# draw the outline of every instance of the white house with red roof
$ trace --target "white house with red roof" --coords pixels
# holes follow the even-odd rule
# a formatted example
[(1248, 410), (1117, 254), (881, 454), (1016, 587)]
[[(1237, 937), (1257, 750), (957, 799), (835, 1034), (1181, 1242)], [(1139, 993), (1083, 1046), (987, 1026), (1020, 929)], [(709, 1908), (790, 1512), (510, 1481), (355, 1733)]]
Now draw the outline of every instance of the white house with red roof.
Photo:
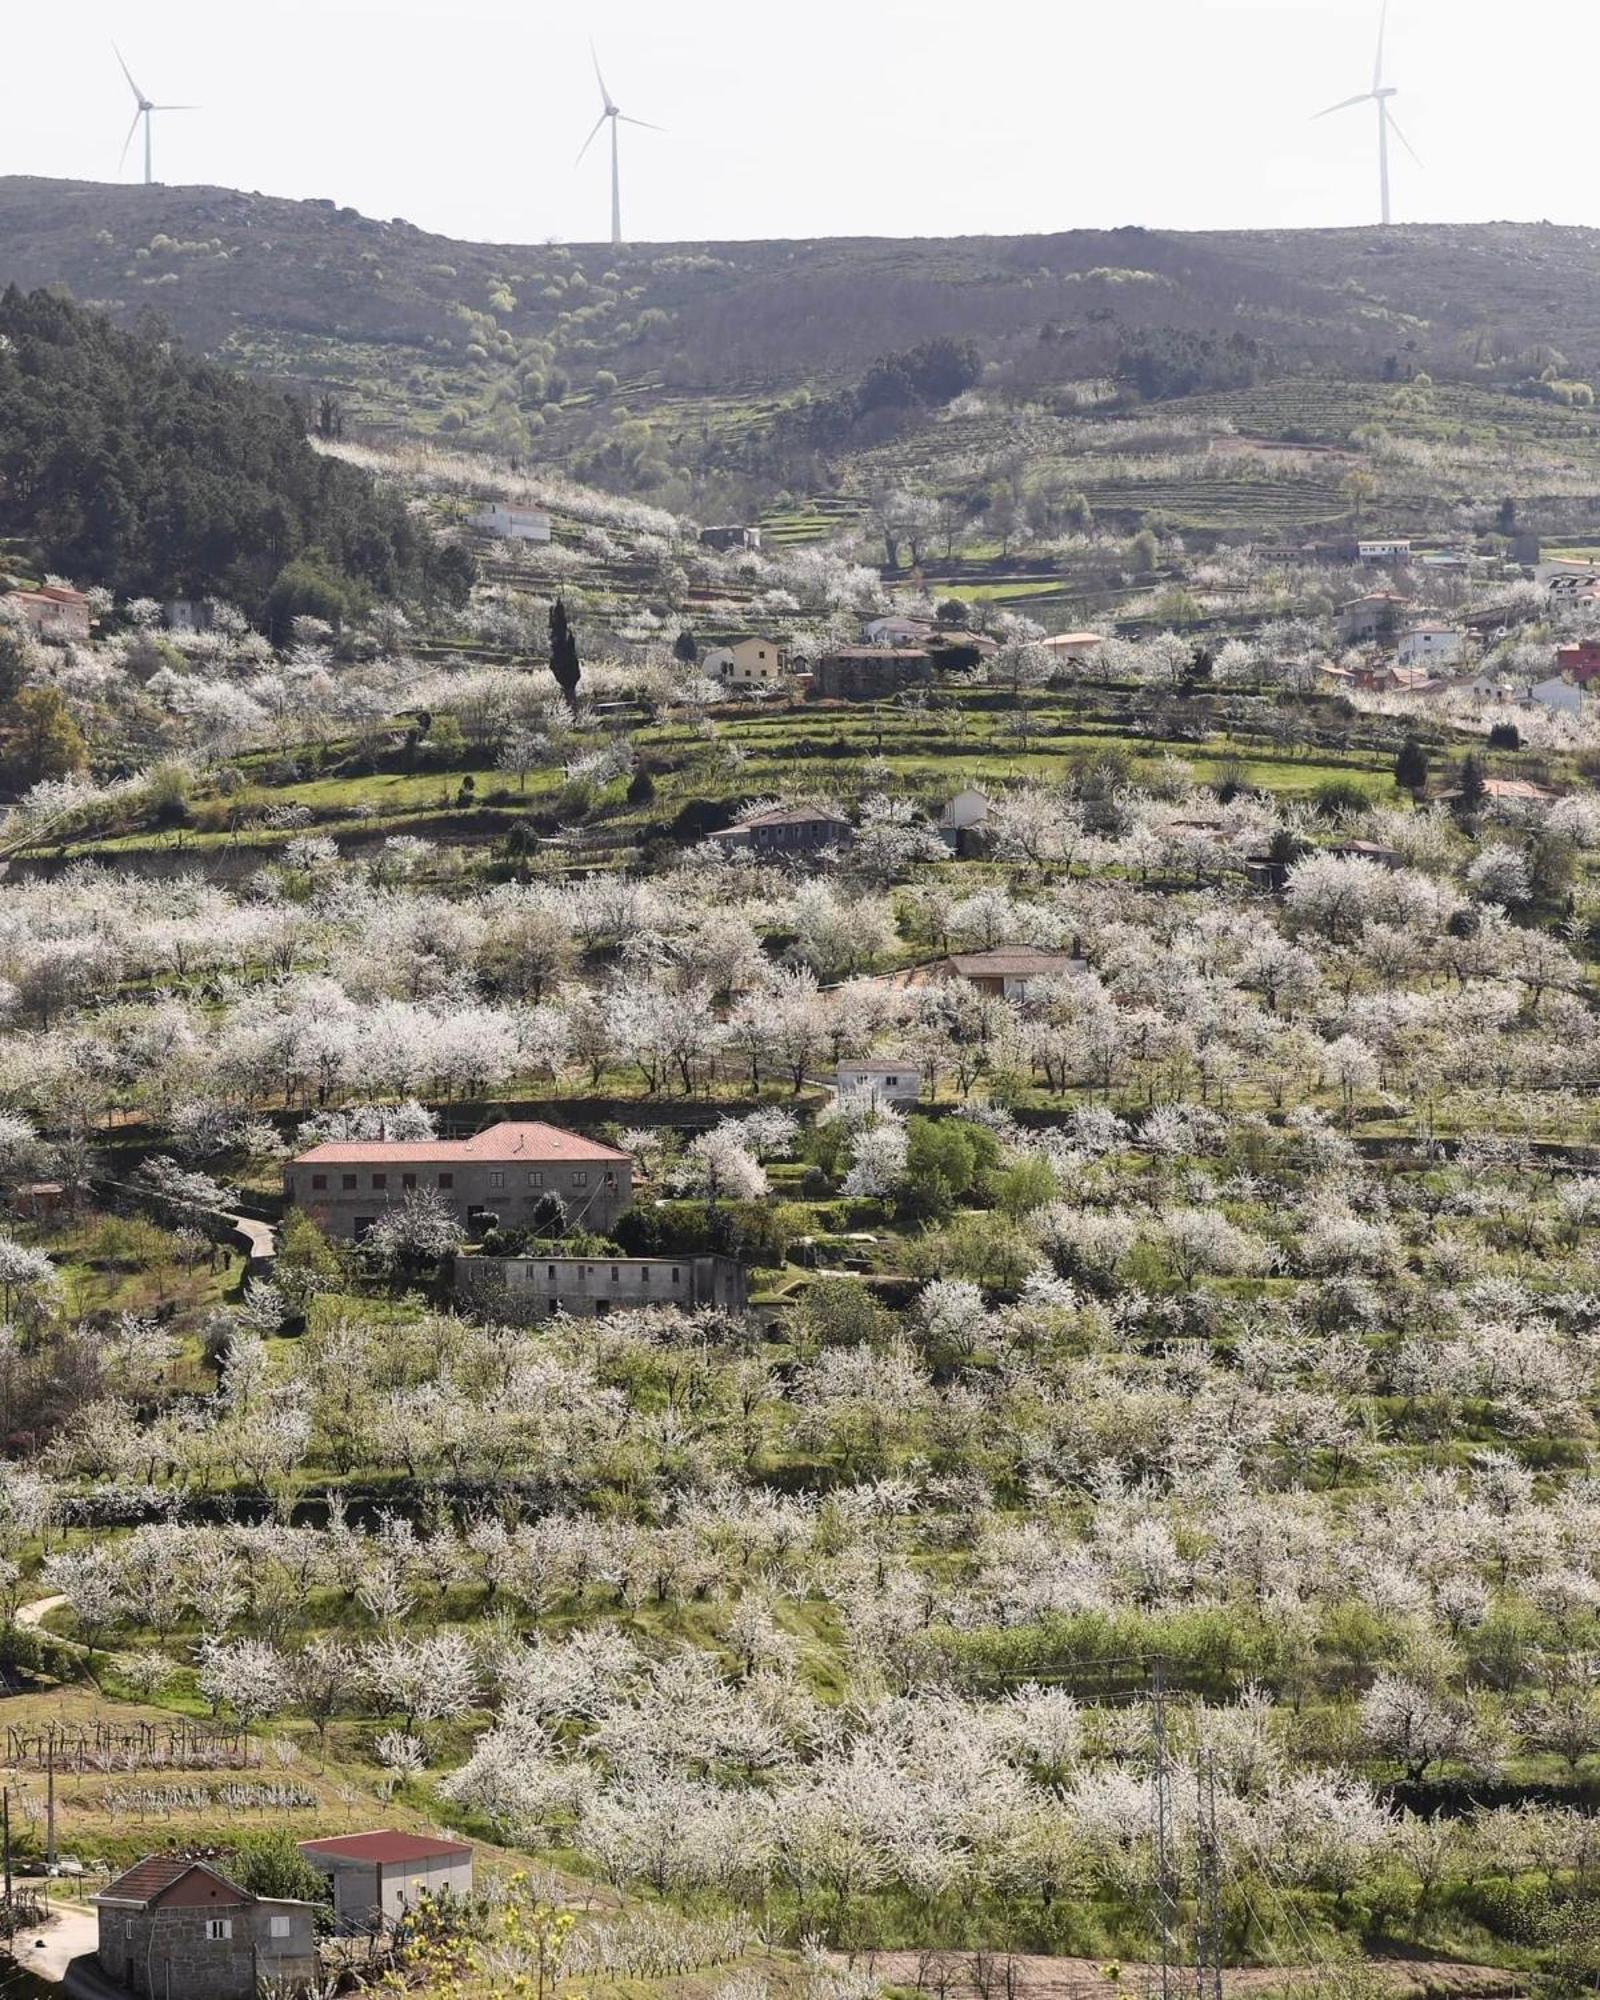
[(463, 1140), (325, 1142), (289, 1161), (284, 1174), (284, 1202), (302, 1209), (332, 1238), (359, 1241), (388, 1209), (419, 1189), (437, 1192), (471, 1234), (494, 1216), (503, 1228), (525, 1227), (550, 1215), (549, 1197), (559, 1199), (567, 1226), (604, 1234), (631, 1204), (633, 1161), (625, 1152), (542, 1122), (503, 1121)]
[(436, 1898), (444, 1891), (461, 1898), (471, 1895), (473, 1884), (473, 1851), (470, 1845), (439, 1836), (380, 1830), (299, 1842), (299, 1851), (311, 1865), (331, 1878), (336, 1924), (346, 1932), (377, 1932), (395, 1925), (426, 1896)]

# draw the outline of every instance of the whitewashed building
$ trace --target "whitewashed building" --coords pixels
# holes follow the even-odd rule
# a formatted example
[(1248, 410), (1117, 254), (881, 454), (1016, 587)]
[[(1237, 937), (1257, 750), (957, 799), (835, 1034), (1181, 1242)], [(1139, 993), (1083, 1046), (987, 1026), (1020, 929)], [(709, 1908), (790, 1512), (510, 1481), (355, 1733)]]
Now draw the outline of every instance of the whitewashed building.
[(504, 502), (495, 502), (468, 517), (468, 526), (502, 539), (532, 543), (549, 543), (552, 538), (550, 514), (540, 510), (516, 507)]
[(744, 637), (729, 645), (709, 649), (701, 663), (701, 670), (708, 678), (736, 686), (769, 685), (781, 680), (784, 670), (782, 651), (775, 642), (761, 637)]
[(1445, 667), (1459, 664), (1464, 651), (1465, 639), (1461, 629), (1438, 623), (1420, 623), (1410, 627), (1400, 635), (1397, 646), (1398, 661), (1403, 666)]
[(841, 1061), (836, 1070), (835, 1087), (841, 1101), (860, 1101), (865, 1098), (895, 1108), (914, 1106), (921, 1100), (922, 1076), (919, 1067), (908, 1060), (891, 1058)]

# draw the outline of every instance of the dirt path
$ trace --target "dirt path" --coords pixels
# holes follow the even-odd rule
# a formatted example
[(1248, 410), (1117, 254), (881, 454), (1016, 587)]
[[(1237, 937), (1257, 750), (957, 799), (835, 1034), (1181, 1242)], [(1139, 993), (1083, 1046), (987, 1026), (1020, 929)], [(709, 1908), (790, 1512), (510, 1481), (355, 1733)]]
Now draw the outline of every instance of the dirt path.
[(23, 1605), (18, 1609), (15, 1622), (20, 1628), (37, 1629), (49, 1614), (68, 1603), (68, 1597), (62, 1593), (38, 1599)]
[(19, 1930), (15, 1944), (15, 1956), (18, 1963), (37, 1976), (54, 1983), (63, 1982), (72, 1960), (95, 1953), (98, 1941), (97, 1917), (93, 1910), (80, 1904), (51, 1900), (49, 1922), (44, 1926)]
[[(1109, 1977), (1104, 1960), (995, 1953), (986, 1967), (976, 1964), (975, 1954), (898, 1951), (856, 1955), (830, 1954), (835, 1962), (870, 1969), (886, 1984), (920, 1991), (929, 2000), (985, 2000), (1026, 2000), (1143, 2000), (1147, 1992), (1159, 1992), (1159, 1968), (1123, 1961), (1116, 1978)], [(1460, 1996), (1460, 2000), (1505, 2000), (1526, 1990), (1514, 1977), (1498, 1969), (1420, 1957), (1371, 1959), (1367, 1963), (1387, 1974), (1396, 2000), (1414, 1996)], [(1224, 1973), (1224, 1991), (1229, 2000), (1279, 1992), (1289, 1978), (1308, 1976), (1297, 1968), (1237, 1968)], [(1324, 1989), (1330, 2000), (1337, 1993), (1337, 1975), (1329, 1974)]]

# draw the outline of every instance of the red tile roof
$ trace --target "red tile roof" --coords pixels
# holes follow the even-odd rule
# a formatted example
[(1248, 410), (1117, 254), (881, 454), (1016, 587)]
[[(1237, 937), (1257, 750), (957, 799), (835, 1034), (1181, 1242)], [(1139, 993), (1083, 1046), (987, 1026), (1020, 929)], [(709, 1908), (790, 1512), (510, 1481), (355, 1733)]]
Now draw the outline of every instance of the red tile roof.
[(419, 1836), (391, 1830), (381, 1830), (367, 1833), (303, 1841), (298, 1844), (301, 1852), (309, 1856), (324, 1855), (332, 1858), (384, 1864), (419, 1862), (430, 1859), (469, 1857), (473, 1851), (470, 1845), (438, 1837)]
[(545, 1123), (504, 1121), (463, 1140), (327, 1142), (297, 1156), (291, 1165), (419, 1163), (423, 1164), (547, 1162), (632, 1162), (629, 1154)]
[(156, 1901), (193, 1871), (201, 1870), (227, 1889), (242, 1903), (251, 1900), (249, 1894), (231, 1882), (210, 1864), (180, 1854), (159, 1854), (146, 1857), (112, 1881), (96, 1900), (147, 1906)]

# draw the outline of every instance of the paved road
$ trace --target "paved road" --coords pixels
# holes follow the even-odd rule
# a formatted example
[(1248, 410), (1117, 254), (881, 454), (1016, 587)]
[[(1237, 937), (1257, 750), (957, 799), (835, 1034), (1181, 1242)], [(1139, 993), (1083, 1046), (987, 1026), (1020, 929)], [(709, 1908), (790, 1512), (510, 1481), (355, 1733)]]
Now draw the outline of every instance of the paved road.
[(239, 1214), (230, 1214), (226, 1218), (231, 1224), (248, 1242), (251, 1262), (271, 1263), (277, 1255), (277, 1235), (273, 1224)]

